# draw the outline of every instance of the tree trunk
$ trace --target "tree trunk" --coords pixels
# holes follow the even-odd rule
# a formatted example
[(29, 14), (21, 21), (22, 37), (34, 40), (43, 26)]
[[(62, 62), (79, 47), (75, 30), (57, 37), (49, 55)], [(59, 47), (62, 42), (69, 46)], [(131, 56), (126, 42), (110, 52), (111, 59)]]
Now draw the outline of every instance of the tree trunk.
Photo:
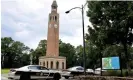
[(7, 68), (12, 68), (12, 63), (13, 65), (12, 60), (12, 54), (11, 53), (7, 53), (8, 60), (7, 64)]
[(4, 68), (4, 55), (1, 55), (1, 59), (2, 57), (1, 62), (1, 67)]
[(8, 68), (12, 68), (12, 60), (11, 56), (8, 56)]
[(130, 63), (128, 62), (130, 62), (128, 58), (129, 58), (128, 52), (127, 49), (127, 44), (125, 43), (123, 44), (124, 48), (126, 61), (127, 73), (127, 77), (129, 75), (131, 68), (130, 67)]

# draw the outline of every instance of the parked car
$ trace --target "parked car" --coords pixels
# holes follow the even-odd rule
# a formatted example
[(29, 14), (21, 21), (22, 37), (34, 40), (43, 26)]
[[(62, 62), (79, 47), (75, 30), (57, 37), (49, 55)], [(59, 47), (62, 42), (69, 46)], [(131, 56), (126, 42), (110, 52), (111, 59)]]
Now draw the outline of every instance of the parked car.
[[(100, 75), (101, 73), (101, 68), (96, 68), (94, 72), (95, 74)], [(105, 72), (107, 70), (103, 70), (102, 68), (102, 72)]]
[(90, 75), (94, 74), (94, 70), (92, 69), (88, 69), (87, 68), (86, 73)]
[(69, 71), (80, 72), (84, 72), (84, 68), (80, 66), (77, 66), (73, 67), (66, 69)]
[(72, 76), (73, 76), (73, 77), (77, 75), (81, 75), (84, 74), (84, 68), (81, 66), (73, 66), (75, 67), (68, 68), (67, 71), (71, 73), (69, 73), (70, 76), (68, 77)]
[(58, 70), (51, 70), (45, 67), (38, 65), (29, 65), (19, 68), (15, 69), (11, 69), (9, 73), (8, 74), (8, 78), (11, 79), (20, 79), (20, 78), (23, 73), (27, 73), (30, 74), (30, 79), (52, 79), (56, 76), (53, 75), (57, 74), (61, 76), (65, 77), (69, 75), (69, 73), (60, 71)]
[[(76, 67), (72, 67), (67, 69), (70, 73), (69, 75), (71, 76), (84, 75), (84, 68), (81, 66), (74, 66)], [(86, 69), (86, 74), (93, 75), (94, 73), (93, 69)]]

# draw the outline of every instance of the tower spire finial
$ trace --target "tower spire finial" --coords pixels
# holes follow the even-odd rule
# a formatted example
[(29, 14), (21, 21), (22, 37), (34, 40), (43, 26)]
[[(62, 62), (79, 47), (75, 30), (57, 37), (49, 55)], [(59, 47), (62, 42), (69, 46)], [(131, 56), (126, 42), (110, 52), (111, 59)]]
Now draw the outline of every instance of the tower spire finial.
[(51, 6), (54, 7), (58, 7), (57, 4), (56, 0), (53, 0), (53, 2)]

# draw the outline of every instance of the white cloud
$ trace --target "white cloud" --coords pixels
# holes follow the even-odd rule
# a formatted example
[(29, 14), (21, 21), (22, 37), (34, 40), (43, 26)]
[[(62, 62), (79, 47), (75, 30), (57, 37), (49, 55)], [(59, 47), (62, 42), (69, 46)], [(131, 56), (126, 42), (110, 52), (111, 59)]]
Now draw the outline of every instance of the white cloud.
[(64, 42), (69, 43), (70, 43), (75, 46), (82, 45), (83, 41), (82, 28), (78, 28), (75, 33), (74, 36), (61, 36), (61, 38)]
[[(28, 38), (30, 36), (30, 32), (26, 30), (22, 30), (24, 31), (16, 32), (15, 35), (16, 37), (20, 39), (20, 40)], [(24, 37), (25, 37), (26, 38), (24, 38)]]
[[(2, 14), (2, 37), (9, 36), (16, 40), (23, 42), (23, 43), (31, 48), (36, 48), (40, 40), (45, 39), (47, 39), (47, 35), (48, 19), (48, 15), (51, 11), (51, 5), (53, 1), (54, 0), (2, 0), (2, 10), (1, 8)], [(79, 45), (83, 43), (82, 36), (82, 19), (80, 10), (74, 10), (69, 13), (70, 14), (65, 14), (65, 12), (73, 7), (79, 7), (83, 4), (84, 4), (86, 0), (57, 0), (58, 8), (58, 12), (60, 15), (60, 39), (67, 43), (70, 43), (75, 46)], [(89, 24), (88, 19), (85, 14), (85, 32), (87, 32), (87, 28), (86, 26)]]

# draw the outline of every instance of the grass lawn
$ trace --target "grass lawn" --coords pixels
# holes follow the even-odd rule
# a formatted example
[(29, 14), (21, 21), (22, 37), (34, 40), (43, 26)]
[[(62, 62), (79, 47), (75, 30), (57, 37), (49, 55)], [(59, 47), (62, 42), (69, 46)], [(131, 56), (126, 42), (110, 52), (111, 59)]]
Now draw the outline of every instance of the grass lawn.
[(1, 74), (7, 74), (8, 73), (10, 69), (1, 69)]

